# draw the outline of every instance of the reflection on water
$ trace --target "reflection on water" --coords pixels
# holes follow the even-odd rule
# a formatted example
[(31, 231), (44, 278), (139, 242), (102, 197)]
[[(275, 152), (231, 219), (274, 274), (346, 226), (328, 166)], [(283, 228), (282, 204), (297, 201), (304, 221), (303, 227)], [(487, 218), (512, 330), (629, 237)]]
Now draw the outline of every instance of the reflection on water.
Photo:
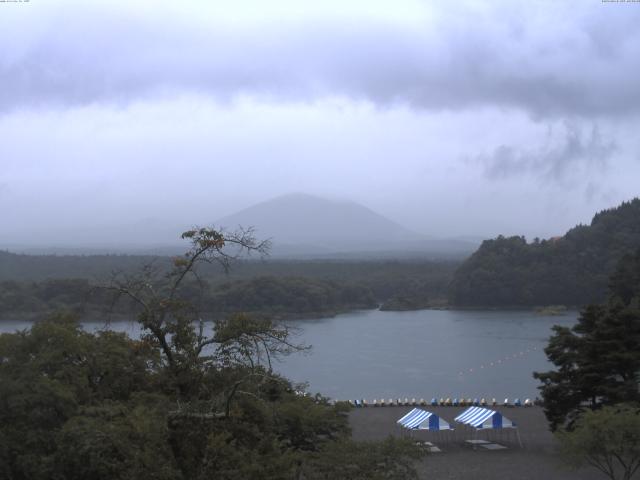
[[(537, 383), (532, 377), (532, 372), (550, 368), (543, 351), (554, 324), (571, 325), (576, 322), (577, 312), (571, 312), (561, 317), (542, 317), (533, 312), (513, 311), (453, 311), (423, 310), (412, 312), (361, 311), (330, 318), (289, 322), (300, 329), (299, 341), (314, 346), (310, 355), (292, 355), (276, 365), (276, 369), (296, 382), (309, 381), (311, 390), (337, 399), (417, 397), (443, 397), (532, 398), (537, 395)], [(127, 332), (132, 338), (139, 335), (138, 324), (127, 321), (115, 321), (110, 324), (111, 329)], [(29, 323), (20, 321), (0, 321), (0, 332), (11, 332), (29, 327)], [(85, 322), (85, 329), (92, 331), (105, 328), (105, 321)]]

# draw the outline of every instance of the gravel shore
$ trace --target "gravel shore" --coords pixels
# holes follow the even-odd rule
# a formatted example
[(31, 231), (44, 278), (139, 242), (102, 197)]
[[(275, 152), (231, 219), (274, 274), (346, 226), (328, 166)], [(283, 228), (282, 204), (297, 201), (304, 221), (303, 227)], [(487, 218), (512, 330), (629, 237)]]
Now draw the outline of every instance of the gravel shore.
[[(601, 480), (606, 477), (591, 467), (575, 471), (568, 470), (557, 454), (557, 445), (540, 407), (491, 407), (517, 423), (523, 447), (520, 448), (515, 432), (481, 432), (478, 437), (506, 446), (504, 450), (489, 451), (482, 448), (475, 449), (464, 440), (474, 438), (472, 430), (454, 423), (453, 419), (467, 407), (419, 407), (437, 414), (450, 423), (457, 430), (438, 434), (427, 432), (413, 432), (415, 440), (431, 441), (443, 451), (428, 455), (418, 468), (422, 479), (522, 480)], [(379, 440), (391, 435), (398, 436), (402, 434), (395, 421), (415, 407), (368, 407), (353, 409), (349, 418), (354, 440)]]

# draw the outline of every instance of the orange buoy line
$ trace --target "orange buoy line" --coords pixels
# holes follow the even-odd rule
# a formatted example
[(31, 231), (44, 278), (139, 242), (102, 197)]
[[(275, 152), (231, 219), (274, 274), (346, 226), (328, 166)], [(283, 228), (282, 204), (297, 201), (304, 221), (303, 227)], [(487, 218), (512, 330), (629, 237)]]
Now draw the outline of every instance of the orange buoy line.
[(421, 397), (418, 401), (415, 397), (410, 400), (407, 398), (399, 398), (395, 399), (391, 398), (387, 400), (383, 398), (379, 399), (373, 399), (370, 403), (365, 399), (347, 400), (343, 401), (337, 400), (331, 400), (332, 404), (343, 402), (350, 404), (353, 407), (367, 407), (420, 406), (449, 406), (453, 407), (474, 406), (479, 406), (486, 407), (491, 406), (495, 407), (499, 406), (508, 407), (530, 407), (539, 404), (537, 399), (533, 401), (527, 397), (523, 402), (518, 397), (511, 401), (507, 397), (501, 402), (497, 401), (496, 398), (489, 399), (469, 398), (439, 398), (432, 398), (430, 402)]
[(471, 367), (465, 370), (458, 373), (459, 377), (467, 374), (472, 374), (480, 370), (496, 367), (515, 359), (518, 359), (526, 355), (539, 350), (537, 346), (533, 346), (527, 349), (511, 354), (505, 356), (505, 357), (482, 364), (478, 367)]

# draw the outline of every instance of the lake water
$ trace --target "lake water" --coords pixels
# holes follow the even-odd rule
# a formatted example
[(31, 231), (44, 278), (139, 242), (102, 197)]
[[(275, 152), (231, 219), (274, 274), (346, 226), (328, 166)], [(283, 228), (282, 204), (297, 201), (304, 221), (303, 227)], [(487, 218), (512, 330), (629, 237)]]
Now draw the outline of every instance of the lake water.
[[(274, 367), (295, 382), (309, 381), (309, 390), (337, 399), (409, 398), (456, 397), (535, 398), (538, 382), (532, 378), (532, 371), (545, 371), (551, 367), (543, 352), (554, 324), (570, 326), (576, 322), (577, 312), (569, 312), (566, 316), (546, 317), (527, 311), (477, 311), (427, 310), (408, 312), (387, 312), (368, 310), (319, 319), (288, 322), (301, 330), (296, 340), (313, 346), (310, 354), (297, 354), (286, 358)], [(137, 325), (127, 322), (114, 322), (111, 328), (137, 336)], [(30, 326), (25, 322), (0, 322), (0, 332), (11, 332)], [(88, 331), (103, 328), (104, 323), (84, 323)]]
[(532, 371), (545, 371), (551, 367), (543, 351), (554, 324), (569, 326), (576, 322), (577, 312), (569, 312), (566, 316), (545, 317), (530, 311), (481, 311), (424, 310), (407, 312), (366, 311), (341, 315), (331, 318), (293, 322), (302, 329), (301, 339), (313, 346), (311, 355), (288, 358), (278, 369), (292, 380), (310, 381), (310, 389), (338, 399), (415, 397), (428, 399), (438, 397), (535, 398), (538, 384), (532, 377)]

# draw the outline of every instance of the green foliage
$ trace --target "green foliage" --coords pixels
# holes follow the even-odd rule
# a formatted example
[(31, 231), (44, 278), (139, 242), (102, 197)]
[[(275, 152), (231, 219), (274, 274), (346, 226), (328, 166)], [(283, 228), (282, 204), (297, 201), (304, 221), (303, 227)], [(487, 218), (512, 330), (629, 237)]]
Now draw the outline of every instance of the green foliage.
[(414, 463), (425, 455), (424, 450), (417, 446), (414, 441), (390, 437), (382, 442), (355, 442), (348, 440), (330, 443), (324, 446), (321, 452), (311, 457), (307, 465), (303, 466), (304, 478), (311, 480), (328, 480), (339, 479), (362, 480), (403, 480), (418, 479)]
[(149, 404), (133, 402), (128, 404), (105, 402), (96, 407), (86, 407), (82, 409), (62, 427), (56, 438), (55, 469), (57, 475), (67, 480), (93, 479), (98, 480), (150, 478), (167, 480), (182, 478), (172, 461), (171, 452), (168, 445), (165, 418), (165, 412), (157, 408), (149, 410)]
[(385, 302), (380, 308), (381, 311), (410, 311), (431, 308), (445, 308), (449, 305), (445, 298), (439, 297), (432, 298), (427, 294), (414, 293), (396, 295)]
[(135, 393), (151, 389), (150, 369), (155, 363), (155, 355), (141, 343), (132, 341), (123, 334), (108, 332), (92, 334), (83, 331), (74, 316), (60, 315), (35, 324), (29, 332), (0, 335), (0, 431), (10, 449), (10, 463), (14, 478), (53, 478), (59, 433), (86, 406), (112, 401), (128, 402)]
[[(227, 276), (206, 263), (199, 267), (200, 282), (190, 280), (181, 284), (181, 297), (208, 314), (220, 316), (239, 311), (282, 317), (329, 315), (355, 309), (374, 308), (378, 304), (397, 296), (408, 298), (412, 309), (436, 303), (440, 306), (446, 299), (448, 286), (457, 262), (437, 262), (417, 259), (409, 261), (287, 261), (283, 260), (255, 261), (238, 261)], [(28, 256), (0, 252), (0, 318), (38, 318), (60, 309), (71, 310), (86, 316), (95, 317), (110, 309), (114, 314), (129, 315), (138, 311), (134, 302), (120, 302), (113, 307), (113, 294), (91, 287), (113, 271), (134, 274), (144, 265), (153, 264), (160, 274), (168, 273), (174, 268), (188, 266), (188, 259), (183, 256), (172, 259), (168, 257), (114, 256)]]
[(291, 343), (290, 338), (290, 328), (283, 325), (276, 324), (269, 318), (254, 318), (245, 314), (235, 314), (226, 319), (215, 321), (215, 335), (214, 339), (218, 346), (217, 350), (220, 360), (227, 365), (245, 365), (254, 371), (257, 366), (265, 366), (270, 373), (272, 369), (272, 361), (281, 356), (304, 350), (308, 347)]
[(206, 449), (203, 467), (196, 478), (203, 480), (213, 478), (224, 480), (234, 480), (241, 478), (260, 480), (283, 480), (295, 478), (298, 458), (293, 451), (282, 448), (281, 444), (273, 437), (263, 437), (253, 445), (244, 445), (234, 436), (226, 432), (209, 435)]
[(614, 209), (604, 211), (595, 215), (590, 226), (577, 226), (566, 233), (563, 237), (527, 243), (524, 237), (499, 237), (485, 242), (456, 272), (450, 288), (450, 303), (461, 306), (514, 306), (567, 305), (578, 306), (605, 300), (608, 280), (622, 257), (640, 248), (640, 199), (637, 198)]
[(610, 299), (606, 305), (590, 305), (583, 310), (577, 324), (572, 329), (556, 326), (545, 352), (557, 369), (533, 375), (544, 383), (541, 388), (546, 414), (553, 430), (569, 421), (570, 425), (585, 409), (625, 402), (639, 402), (640, 344), (640, 296), (632, 296), (627, 292), (638, 292), (637, 274), (640, 270), (640, 250), (635, 256), (625, 258), (613, 276)]
[(208, 301), (206, 309), (210, 311), (223, 312), (241, 311), (268, 314), (276, 314), (280, 312), (293, 312), (303, 315), (316, 314), (353, 309), (374, 308), (377, 304), (371, 291), (365, 287), (345, 285), (333, 281), (310, 279), (295, 277), (258, 277), (249, 280), (223, 284), (218, 287)]
[[(311, 452), (317, 452), (324, 444), (346, 438), (349, 431), (342, 406), (330, 406), (324, 398), (296, 395), (287, 380), (270, 373), (256, 361), (250, 369), (243, 358), (228, 355), (229, 345), (252, 336), (266, 335), (287, 342), (284, 332), (263, 319), (252, 323), (245, 315), (224, 324), (214, 362), (194, 364), (189, 368), (200, 370), (198, 388), (191, 389), (188, 396), (176, 394), (170, 377), (175, 374), (166, 363), (159, 361), (160, 347), (110, 332), (86, 333), (74, 318), (67, 315), (52, 318), (34, 325), (31, 331), (0, 335), (0, 457), (8, 479), (140, 479), (208, 478), (216, 471), (216, 478), (291, 478)], [(233, 385), (237, 386), (230, 409), (225, 415), (224, 406)], [(274, 343), (269, 355), (278, 355), (279, 344)], [(269, 341), (259, 348), (271, 349)]]
[(577, 468), (586, 463), (595, 467), (613, 480), (619, 479), (630, 480), (640, 466), (640, 409), (636, 406), (619, 405), (614, 407), (605, 407), (596, 411), (588, 411), (576, 422), (575, 427), (572, 431), (561, 431), (557, 435), (561, 443), (563, 456), (570, 465)]
[[(306, 478), (413, 478), (412, 462), (419, 458), (419, 451), (392, 440), (382, 444), (359, 444), (348, 441), (349, 429), (344, 405), (330, 405), (325, 398), (299, 395), (288, 380), (272, 372), (270, 360), (305, 348), (291, 341), (289, 329), (268, 319), (239, 314), (216, 321), (214, 332), (206, 332), (197, 308), (189, 300), (194, 291), (186, 278), (197, 277), (196, 266), (202, 262), (219, 262), (224, 268), (232, 258), (224, 249), (231, 245), (243, 250), (260, 247), (249, 234), (223, 235), (211, 229), (196, 229), (185, 234), (193, 247), (167, 271), (148, 266), (137, 275), (119, 275), (102, 290), (119, 294), (137, 305), (138, 320), (143, 332), (140, 341), (109, 331), (93, 333), (84, 332), (74, 314), (57, 315), (37, 323), (28, 331), (0, 335), (0, 475), (11, 480), (203, 479), (283, 479)], [(58, 289), (52, 288), (51, 299), (60, 294)]]
[[(231, 313), (240, 311), (262, 315), (295, 316), (327, 315), (350, 310), (373, 308), (377, 306), (377, 302), (371, 290), (364, 286), (344, 284), (329, 280), (289, 277), (262, 276), (255, 278), (215, 284), (201, 291), (197, 282), (186, 282), (181, 285), (181, 298), (188, 300), (191, 306), (197, 305), (201, 310), (219, 318)], [(43, 313), (64, 309), (87, 315), (96, 315), (112, 307), (113, 295), (90, 286), (87, 280), (70, 280), (60, 279), (34, 284), (11, 282), (0, 282), (0, 314), (7, 316), (18, 313), (28, 314)], [(129, 299), (111, 310), (116, 313), (125, 314), (139, 311), (139, 305)], [(178, 257), (178, 266), (184, 266), (185, 259)]]

